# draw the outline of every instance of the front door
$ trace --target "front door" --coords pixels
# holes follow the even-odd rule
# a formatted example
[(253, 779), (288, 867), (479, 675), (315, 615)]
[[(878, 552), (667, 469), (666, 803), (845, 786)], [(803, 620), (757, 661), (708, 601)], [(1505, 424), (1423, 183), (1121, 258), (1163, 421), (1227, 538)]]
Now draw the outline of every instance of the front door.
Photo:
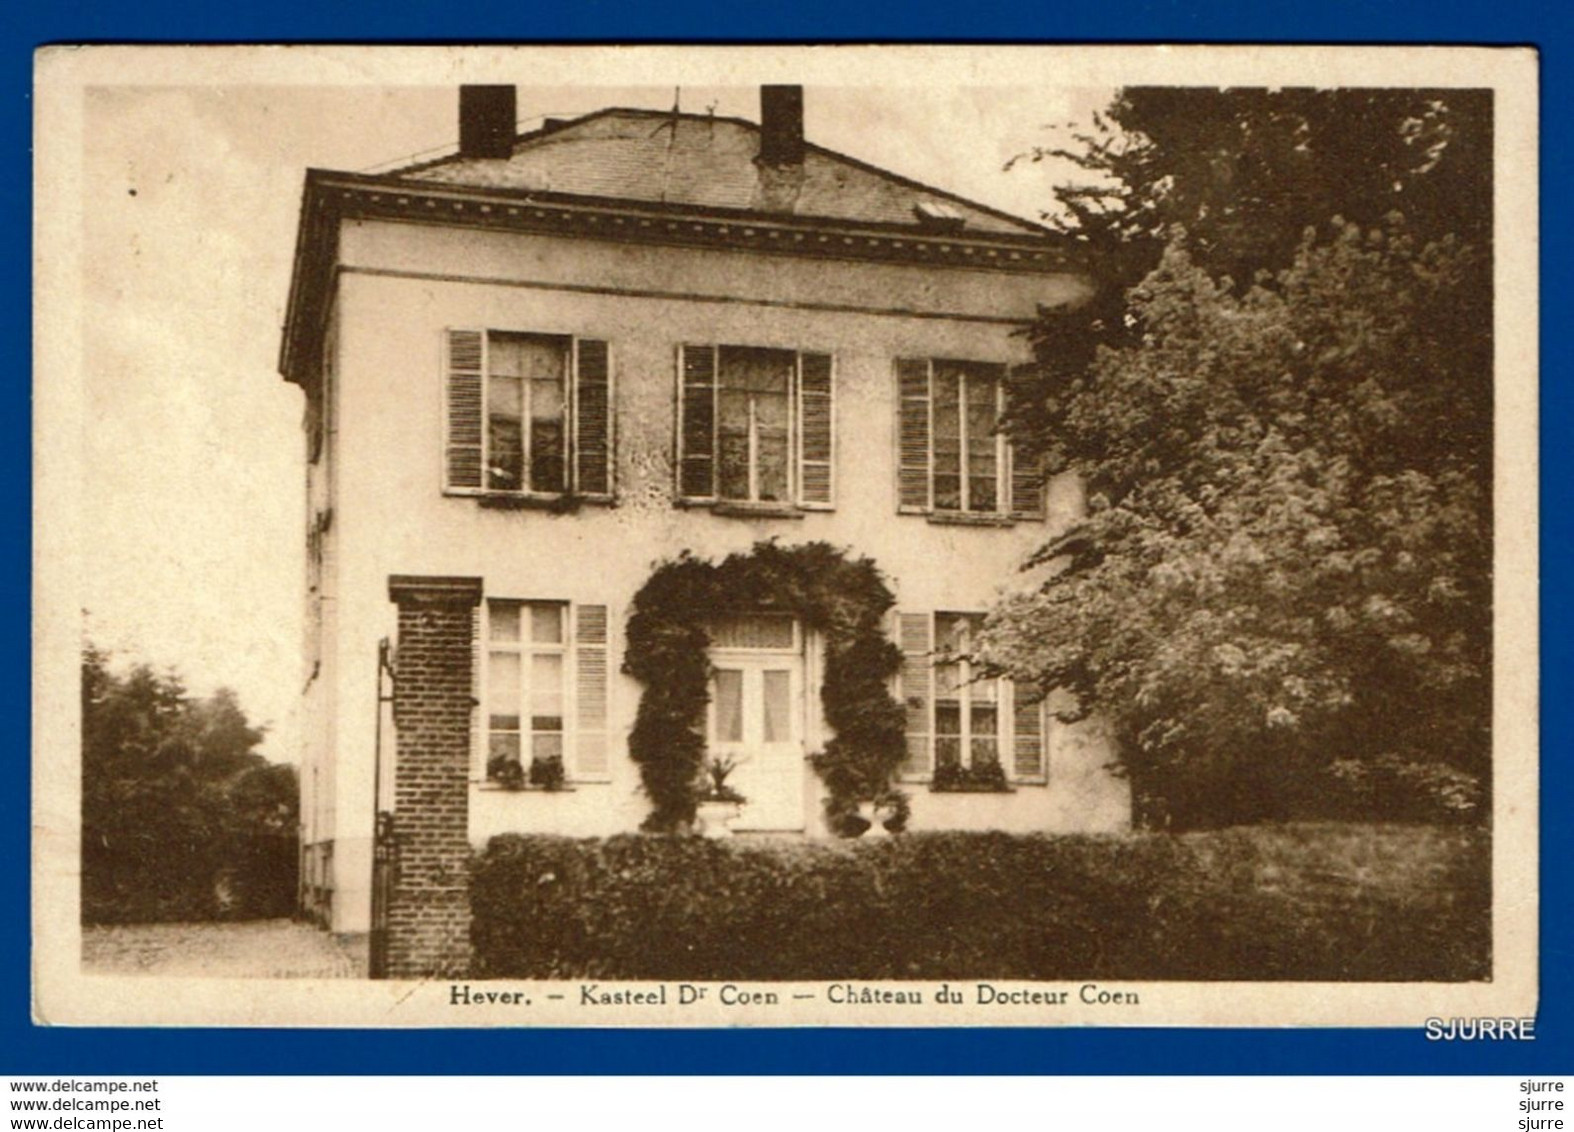
[(709, 757), (733, 761), (734, 767), (726, 782), (746, 798), (740, 816), (730, 824), (735, 831), (801, 831), (805, 824), (805, 774), (801, 726), (802, 661), (796, 654), (757, 654), (717, 652), (712, 657), (714, 667), (709, 725)]

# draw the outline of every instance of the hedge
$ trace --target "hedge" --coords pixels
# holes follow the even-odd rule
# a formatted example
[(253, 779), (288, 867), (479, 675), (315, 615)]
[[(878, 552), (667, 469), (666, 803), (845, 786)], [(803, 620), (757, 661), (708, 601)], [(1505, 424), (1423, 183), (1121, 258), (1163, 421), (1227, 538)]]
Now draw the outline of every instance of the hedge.
[(1465, 827), (1329, 824), (1243, 828), (1182, 835), (1045, 837), (984, 833), (912, 834), (876, 842), (794, 843), (631, 835), (589, 840), (515, 835), (496, 838), (478, 858), (472, 876), (474, 975), (503, 978), (754, 979), (1104, 978), (1385, 981), (1486, 979), (1490, 972), (1490, 846), (1487, 832)]
[(113, 853), (85, 836), (82, 845), (81, 922), (86, 925), (275, 918), (292, 916), (297, 901), (298, 841), (294, 834), (218, 836), (185, 840), (164, 838), (154, 830), (138, 836), (120, 839)]

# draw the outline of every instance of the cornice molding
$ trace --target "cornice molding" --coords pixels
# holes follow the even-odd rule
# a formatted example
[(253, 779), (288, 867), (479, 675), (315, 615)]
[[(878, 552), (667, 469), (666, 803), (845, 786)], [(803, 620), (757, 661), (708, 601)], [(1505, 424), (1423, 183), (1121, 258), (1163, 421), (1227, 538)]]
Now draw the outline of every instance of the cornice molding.
[(932, 234), (908, 225), (867, 223), (558, 194), (440, 184), (403, 178), (308, 170), (280, 367), (286, 379), (306, 386), (336, 254), (340, 220), (363, 219), (528, 233), (612, 242), (697, 248), (842, 261), (885, 263), (1020, 274), (1083, 272), (1078, 248), (1065, 238), (1027, 234), (949, 232)]

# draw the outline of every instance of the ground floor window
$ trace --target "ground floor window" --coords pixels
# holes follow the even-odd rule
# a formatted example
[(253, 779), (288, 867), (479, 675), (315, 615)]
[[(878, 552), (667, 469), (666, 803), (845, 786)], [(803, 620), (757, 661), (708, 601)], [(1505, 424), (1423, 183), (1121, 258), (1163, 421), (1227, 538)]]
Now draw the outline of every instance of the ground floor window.
[(606, 770), (605, 734), (608, 703), (606, 606), (572, 605), (568, 602), (492, 599), (486, 603), (480, 675), (481, 732), (478, 744), (484, 753), (484, 779), (494, 785), (553, 789), (572, 779), (604, 777)]
[(1000, 763), (1001, 680), (979, 676), (970, 659), (972, 636), (981, 625), (981, 614), (939, 613), (935, 619), (935, 765), (972, 767)]
[(939, 611), (932, 613), (904, 613), (899, 616), (899, 637), (905, 660), (898, 682), (907, 717), (908, 757), (902, 768), (903, 777), (963, 788), (1046, 781), (1045, 707), (1035, 691), (987, 674), (974, 658), (974, 639), (984, 620), (978, 612)]

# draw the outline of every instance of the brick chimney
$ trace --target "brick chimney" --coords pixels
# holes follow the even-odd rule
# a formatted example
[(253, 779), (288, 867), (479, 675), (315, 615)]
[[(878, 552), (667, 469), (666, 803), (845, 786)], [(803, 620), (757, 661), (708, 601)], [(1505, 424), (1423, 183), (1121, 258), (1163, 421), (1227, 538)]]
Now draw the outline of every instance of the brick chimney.
[(762, 85), (760, 89), (761, 105), (761, 128), (759, 160), (762, 165), (774, 167), (802, 165), (804, 156), (803, 89), (801, 85)]
[(459, 93), (459, 156), (467, 158), (501, 159), (511, 157), (515, 134), (516, 112), (516, 91), (512, 85), (461, 85)]

